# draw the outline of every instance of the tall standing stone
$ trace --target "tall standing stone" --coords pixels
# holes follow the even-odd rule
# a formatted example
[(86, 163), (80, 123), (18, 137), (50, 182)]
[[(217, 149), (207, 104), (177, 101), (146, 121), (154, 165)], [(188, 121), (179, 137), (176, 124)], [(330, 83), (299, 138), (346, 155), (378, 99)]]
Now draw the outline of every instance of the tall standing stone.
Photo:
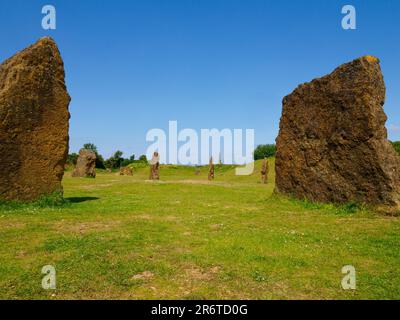
[(214, 180), (215, 174), (215, 167), (213, 162), (213, 158), (211, 156), (209, 163), (209, 167), (208, 180), (210, 181)]
[(72, 177), (76, 177), (95, 178), (96, 176), (96, 154), (94, 151), (85, 149), (81, 149), (79, 153), (79, 154), (75, 168), (72, 174)]
[(262, 161), (261, 174), (261, 181), (264, 185), (265, 184), (269, 181), (268, 180), (269, 166), (267, 158), (264, 158), (263, 163)]
[(387, 118), (383, 109), (385, 98), (385, 86), (378, 58), (366, 56), (340, 66), (331, 74), (299, 86), (294, 92), (283, 99), (283, 110), (277, 142), (276, 169), (276, 188), (279, 192), (319, 202), (335, 202), (339, 203), (352, 202), (398, 206), (400, 198), (400, 160), (388, 140), (385, 125)]
[(159, 154), (158, 152), (154, 152), (153, 156), (150, 162), (150, 175), (149, 179), (152, 180), (158, 180), (160, 179), (159, 170), (160, 162), (159, 164), (160, 158)]
[(51, 38), (42, 38), (35, 44), (18, 53), (4, 62), (0, 66), (0, 200), (32, 201), (43, 195), (62, 191), (61, 181), (64, 173), (64, 166), (67, 158), (69, 139), (69, 114), (68, 107), (71, 100), (66, 88), (63, 62), (56, 44)]

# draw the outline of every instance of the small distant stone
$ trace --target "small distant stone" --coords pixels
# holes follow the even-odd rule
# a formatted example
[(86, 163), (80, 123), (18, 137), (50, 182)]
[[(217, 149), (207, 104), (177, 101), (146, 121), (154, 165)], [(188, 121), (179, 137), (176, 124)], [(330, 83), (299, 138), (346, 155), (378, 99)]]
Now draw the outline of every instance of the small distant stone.
[(130, 167), (122, 167), (120, 170), (119, 175), (122, 176), (133, 176), (133, 169)]
[(210, 181), (214, 180), (215, 174), (215, 167), (213, 162), (213, 158), (211, 157), (209, 162), (209, 166), (208, 179)]
[(72, 174), (72, 177), (82, 177), (95, 178), (96, 176), (96, 155), (93, 151), (85, 149), (81, 149), (78, 157), (76, 166)]
[(263, 184), (266, 184), (268, 181), (269, 166), (268, 161), (265, 157), (262, 164), (261, 173), (261, 180)]
[(148, 271), (144, 271), (144, 272), (137, 274), (132, 277), (134, 280), (138, 280), (149, 279), (155, 276), (154, 275), (152, 272)]
[(160, 167), (160, 156), (158, 152), (154, 152), (153, 156), (150, 162), (149, 161), (150, 167), (150, 173), (149, 180), (158, 180), (160, 179), (160, 175), (159, 171)]

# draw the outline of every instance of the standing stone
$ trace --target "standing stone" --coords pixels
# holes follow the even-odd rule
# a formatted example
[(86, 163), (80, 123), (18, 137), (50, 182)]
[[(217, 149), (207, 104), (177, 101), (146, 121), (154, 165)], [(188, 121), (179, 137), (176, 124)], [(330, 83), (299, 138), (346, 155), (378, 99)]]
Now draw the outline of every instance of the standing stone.
[(32, 201), (38, 199), (40, 196), (57, 192), (62, 193), (61, 182), (68, 153), (69, 135), (69, 114), (68, 107), (71, 100), (66, 88), (63, 62), (56, 44), (52, 39), (47, 37), (41, 39), (35, 44), (27, 48), (0, 64), (0, 200)]
[(268, 161), (265, 157), (262, 164), (261, 175), (263, 185), (267, 183), (268, 179), (269, 168)]
[(76, 166), (72, 174), (72, 177), (80, 177), (95, 178), (96, 176), (96, 153), (90, 150), (85, 149), (81, 149), (79, 153), (79, 157), (78, 157)]
[(213, 159), (212, 157), (210, 158), (209, 167), (208, 180), (210, 181), (214, 180), (215, 174), (215, 167), (213, 163)]
[(127, 166), (125, 167), (120, 168), (120, 171), (119, 175), (122, 176), (133, 176), (133, 169), (130, 167)]
[(152, 180), (158, 180), (160, 179), (159, 172), (159, 162), (160, 158), (158, 152), (154, 152), (153, 156), (150, 162), (150, 175), (149, 179)]
[(387, 118), (383, 109), (385, 98), (385, 86), (378, 58), (366, 56), (340, 66), (331, 74), (300, 86), (291, 94), (283, 99), (283, 110), (277, 142), (276, 169), (276, 188), (278, 192), (292, 195), (298, 198), (306, 198), (313, 201), (342, 203), (351, 202), (397, 206), (399, 202), (400, 166), (400, 159), (387, 139), (387, 132), (385, 125)]

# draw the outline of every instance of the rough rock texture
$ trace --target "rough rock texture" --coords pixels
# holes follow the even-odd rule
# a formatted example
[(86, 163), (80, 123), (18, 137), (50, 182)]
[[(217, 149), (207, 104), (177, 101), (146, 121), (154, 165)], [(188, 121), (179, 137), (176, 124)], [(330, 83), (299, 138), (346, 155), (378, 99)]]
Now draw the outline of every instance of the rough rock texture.
[(37, 43), (18, 53), (0, 65), (0, 200), (32, 201), (43, 195), (62, 191), (61, 181), (64, 173), (64, 167), (68, 152), (69, 134), (69, 113), (68, 109), (70, 98), (67, 92), (64, 80), (64, 69), (63, 62), (56, 44), (51, 38), (42, 38)]
[(300, 86), (291, 94), (283, 99), (283, 112), (280, 124), (280, 131), (277, 140), (276, 171), (276, 188), (279, 192), (319, 202), (335, 202), (340, 203), (353, 202), (399, 206), (400, 174), (400, 159), (387, 139), (387, 132), (385, 125), (387, 118), (383, 110), (385, 98), (385, 86), (378, 59), (369, 55), (340, 66), (331, 74)]
[(215, 167), (213, 162), (213, 158), (211, 157), (209, 162), (209, 166), (208, 179), (210, 181), (214, 180), (215, 176)]
[(120, 168), (120, 170), (119, 175), (124, 176), (133, 176), (133, 169), (130, 167), (124, 167)]
[(261, 174), (261, 180), (263, 184), (266, 184), (268, 181), (269, 166), (268, 161), (265, 157), (262, 163)]
[(96, 155), (93, 151), (85, 149), (81, 149), (78, 156), (77, 163), (74, 170), (72, 174), (72, 177), (84, 177), (95, 178), (96, 176)]
[(160, 162), (160, 157), (158, 152), (154, 152), (153, 156), (150, 162), (150, 174), (149, 179), (152, 180), (158, 180), (160, 179), (159, 170), (160, 165), (159, 160)]

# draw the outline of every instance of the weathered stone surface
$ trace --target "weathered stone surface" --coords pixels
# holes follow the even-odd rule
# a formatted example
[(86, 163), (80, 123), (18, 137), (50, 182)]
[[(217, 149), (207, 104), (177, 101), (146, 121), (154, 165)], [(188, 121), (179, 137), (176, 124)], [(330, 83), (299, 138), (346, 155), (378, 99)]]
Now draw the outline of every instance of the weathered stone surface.
[(64, 166), (67, 158), (69, 138), (69, 113), (68, 109), (70, 98), (67, 92), (64, 79), (65, 76), (63, 62), (56, 44), (51, 38), (42, 38), (35, 44), (18, 53), (4, 62), (0, 66), (0, 199), (7, 200), (29, 201), (34, 200), (43, 195), (62, 191), (61, 181), (64, 173)]
[(133, 176), (133, 169), (130, 167), (124, 167), (120, 168), (120, 170), (119, 175), (124, 176)]
[(211, 157), (209, 162), (209, 166), (208, 179), (210, 181), (214, 180), (215, 176), (215, 167), (213, 162), (213, 158)]
[(264, 185), (265, 184), (268, 182), (268, 178), (269, 168), (268, 159), (264, 158), (263, 163), (262, 161), (261, 174), (261, 181)]
[(150, 162), (150, 174), (149, 179), (152, 180), (158, 180), (160, 179), (159, 170), (160, 165), (159, 160), (160, 162), (160, 157), (158, 152), (154, 152), (153, 156)]
[(276, 188), (279, 192), (319, 202), (335, 202), (339, 203), (352, 202), (398, 206), (400, 185), (400, 160), (388, 140), (385, 125), (387, 118), (383, 109), (385, 98), (385, 86), (378, 58), (366, 56), (340, 66), (331, 74), (299, 86), (294, 92), (283, 99), (283, 110), (277, 142), (276, 169)]
[(78, 156), (77, 163), (74, 170), (72, 174), (72, 177), (84, 177), (95, 178), (96, 176), (96, 155), (93, 151), (85, 149), (81, 149)]

